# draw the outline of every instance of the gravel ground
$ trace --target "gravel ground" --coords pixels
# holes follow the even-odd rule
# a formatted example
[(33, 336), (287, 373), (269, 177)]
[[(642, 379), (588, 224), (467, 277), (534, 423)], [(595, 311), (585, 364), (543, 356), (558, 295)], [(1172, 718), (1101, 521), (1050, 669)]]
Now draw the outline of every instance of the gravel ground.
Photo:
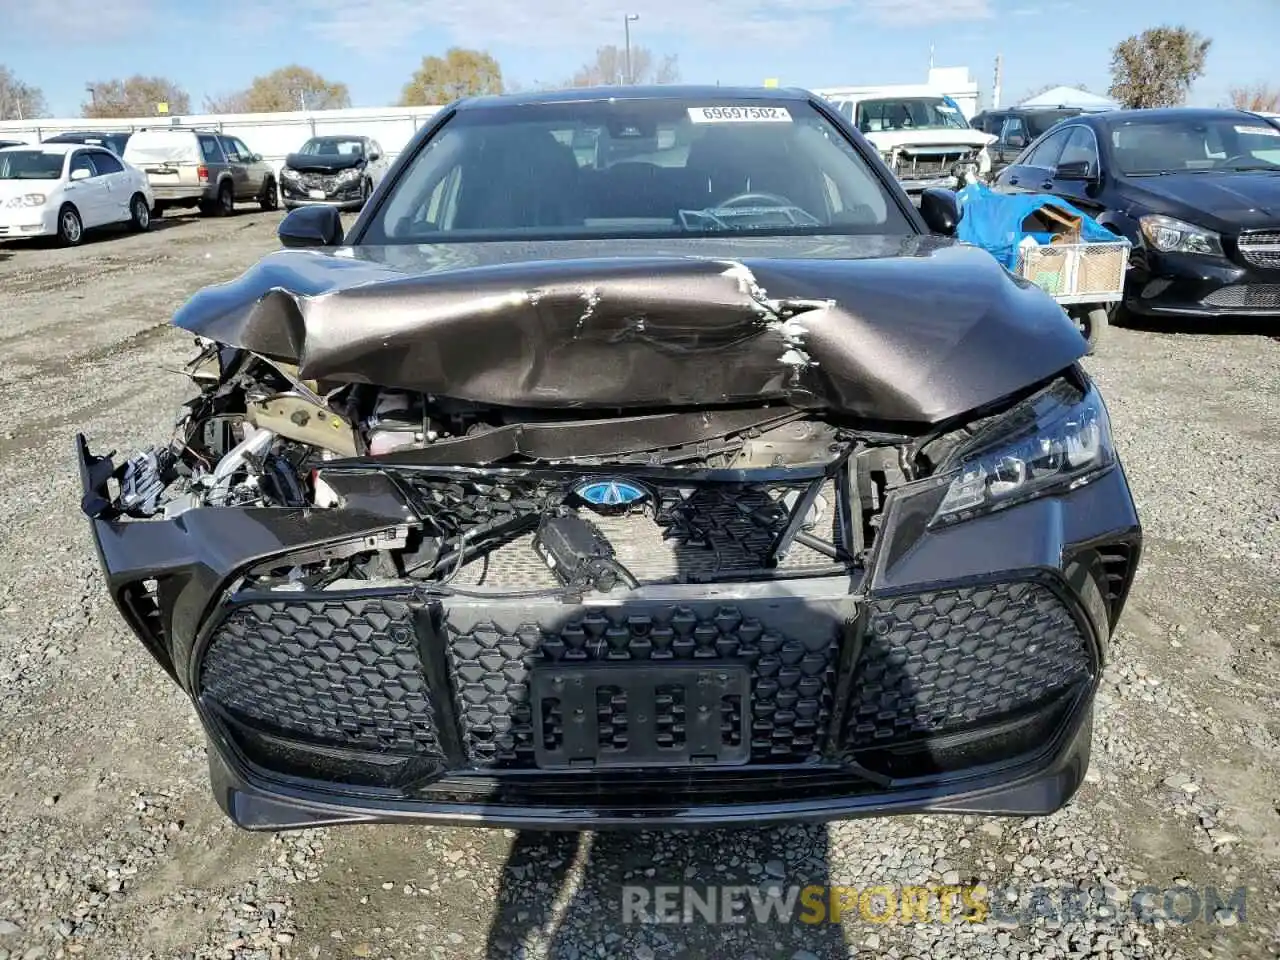
[[(8, 517), (0, 530), (0, 947), (0, 958), (218, 958), (723, 957), (727, 958), (942, 957), (1275, 957), (1280, 946), (1280, 668), (1278, 664), (1280, 535), (1280, 326), (1209, 335), (1198, 330), (1117, 330), (1089, 365), (1104, 387), (1147, 534), (1147, 550), (1099, 700), (1093, 765), (1078, 798), (1056, 816), (1034, 820), (922, 817), (755, 830), (577, 835), (455, 829), (354, 827), (269, 836), (238, 832), (217, 811), (207, 787), (203, 741), (189, 706), (122, 627), (98, 576), (71, 460), (71, 435), (83, 428), (98, 447), (126, 450), (166, 435), (186, 384), (173, 372), (190, 356), (191, 340), (164, 325), (183, 298), (203, 284), (231, 277), (273, 246), (276, 216), (253, 212), (225, 220), (166, 219), (148, 236), (107, 235), (73, 251), (0, 243), (0, 488)], [(851, 911), (840, 924), (622, 924), (622, 885), (971, 884), (1104, 890), (1119, 906), (1071, 914), (1060, 899), (1034, 901), (1034, 916), (1004, 911), (979, 923), (874, 923)], [(1186, 924), (1192, 895), (1150, 901), (1155, 912), (1135, 917), (1127, 896), (1142, 886), (1247, 889), (1245, 917), (1230, 908)]]

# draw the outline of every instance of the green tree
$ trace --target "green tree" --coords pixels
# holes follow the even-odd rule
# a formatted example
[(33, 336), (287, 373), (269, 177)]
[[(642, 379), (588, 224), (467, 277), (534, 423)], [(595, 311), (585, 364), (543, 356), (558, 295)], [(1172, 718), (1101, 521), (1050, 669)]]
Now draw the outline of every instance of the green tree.
[(0, 120), (22, 120), (48, 116), (48, 110), (44, 95), (40, 89), (21, 82), (8, 67), (0, 65)]
[(210, 113), (263, 113), (350, 108), (351, 102), (347, 85), (329, 81), (315, 71), (299, 65), (290, 65), (255, 78), (245, 90), (206, 99), (203, 108)]
[(156, 116), (158, 103), (168, 104), (167, 112), (171, 115), (180, 115), (190, 112), (190, 96), (173, 81), (166, 78), (135, 75), (128, 78), (94, 82), (89, 85), (90, 100), (82, 105), (82, 116), (89, 118), (120, 118)]
[(503, 93), (504, 87), (500, 65), (488, 52), (456, 47), (448, 49), (443, 57), (426, 56), (403, 89), (399, 104), (404, 106), (442, 105), (462, 97)]
[(1192, 83), (1204, 72), (1206, 57), (1212, 41), (1185, 27), (1160, 26), (1129, 37), (1114, 48), (1112, 54), (1110, 96), (1127, 108), (1147, 108), (1184, 105)]
[(566, 82), (566, 86), (587, 86), (616, 85), (629, 83), (642, 84), (668, 84), (678, 82), (681, 77), (676, 55), (667, 55), (659, 63), (650, 49), (640, 46), (632, 46), (630, 54), (630, 77), (628, 78), (626, 50), (615, 45), (606, 45), (597, 49), (595, 57), (591, 62), (585, 64)]

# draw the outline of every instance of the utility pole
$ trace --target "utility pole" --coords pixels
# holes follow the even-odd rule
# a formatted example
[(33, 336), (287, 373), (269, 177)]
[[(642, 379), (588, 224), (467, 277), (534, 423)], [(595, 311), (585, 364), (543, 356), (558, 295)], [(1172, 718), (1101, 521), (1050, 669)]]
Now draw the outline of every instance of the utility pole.
[(90, 95), (91, 99), (91, 104), (96, 105), (96, 86), (93, 84), (86, 84), (85, 89)]
[(995, 62), (991, 109), (998, 109), (1000, 105), (1002, 76), (1002, 54), (996, 54)]
[(935, 59), (934, 60), (935, 49), (933, 44), (931, 44), (929, 50), (929, 70), (931, 71), (934, 69)]
[(633, 83), (629, 26), (631, 22), (639, 21), (639, 14), (624, 14), (624, 21), (625, 51), (625, 63), (626, 77), (625, 82), (629, 85)]
[(305, 91), (299, 88), (298, 93), (301, 110), (305, 113), (306, 109)]

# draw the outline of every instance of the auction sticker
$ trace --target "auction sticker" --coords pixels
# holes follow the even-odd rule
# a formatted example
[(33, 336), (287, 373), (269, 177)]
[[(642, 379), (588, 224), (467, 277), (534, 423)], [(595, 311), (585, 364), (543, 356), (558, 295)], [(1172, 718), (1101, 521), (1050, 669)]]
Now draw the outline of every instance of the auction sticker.
[(1234, 127), (1235, 132), (1239, 134), (1245, 134), (1276, 137), (1280, 137), (1280, 129), (1267, 126), (1240, 126), (1238, 125)]
[(692, 123), (757, 122), (792, 122), (793, 119), (787, 108), (779, 106), (751, 106), (732, 105), (728, 106), (708, 106), (687, 108)]

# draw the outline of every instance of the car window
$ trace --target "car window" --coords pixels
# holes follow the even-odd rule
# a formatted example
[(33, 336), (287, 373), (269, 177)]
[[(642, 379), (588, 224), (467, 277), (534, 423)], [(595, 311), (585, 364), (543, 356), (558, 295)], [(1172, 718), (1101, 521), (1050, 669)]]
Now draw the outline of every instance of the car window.
[(97, 175), (97, 172), (93, 166), (87, 151), (76, 151), (72, 157), (68, 173), (69, 176), (80, 170), (86, 171), (91, 177)]
[(1023, 147), (1027, 145), (1028, 139), (1025, 127), (1022, 118), (1014, 116), (1006, 118), (1000, 132), (1000, 142), (1009, 147)]
[(66, 154), (59, 152), (47, 152), (37, 148), (20, 150), (7, 150), (0, 154), (0, 180), (57, 180), (61, 177)]
[(1116, 168), (1120, 173), (1133, 176), (1152, 175), (1210, 169), (1223, 172), (1280, 171), (1280, 129), (1243, 114), (1209, 115), (1191, 113), (1114, 124), (1109, 133)]
[(200, 146), (201, 154), (205, 162), (212, 163), (220, 163), (224, 160), (217, 138), (212, 135), (199, 135), (198, 138)]
[(124, 168), (118, 159), (114, 156), (104, 151), (95, 151), (89, 154), (93, 165), (99, 175), (104, 175), (114, 173), (122, 172)]
[(1087, 163), (1090, 170), (1095, 171), (1099, 170), (1099, 160), (1094, 136), (1090, 130), (1084, 126), (1077, 125), (1070, 128), (1070, 134), (1058, 159), (1056, 165), (1060, 166), (1070, 163)]
[(246, 146), (243, 141), (238, 138), (232, 137), (230, 140), (235, 146), (242, 160), (247, 160), (253, 155), (253, 151)]
[(1021, 165), (1051, 169), (1056, 166), (1058, 158), (1070, 134), (1070, 130), (1063, 130), (1051, 134), (1035, 145), (1017, 162)]
[(242, 158), (232, 138), (221, 136), (218, 138), (223, 150), (229, 162), (242, 162)]
[(1056, 124), (1065, 119), (1079, 114), (1070, 110), (1046, 110), (1025, 114), (1026, 126), (1031, 137), (1040, 137)]
[(520, 105), (458, 112), (419, 152), (367, 228), (360, 242), (372, 243), (521, 238), (683, 236), (742, 231), (790, 234), (839, 233), (915, 233), (915, 229), (863, 156), (806, 101), (659, 101), (601, 101)]
[(855, 116), (856, 127), (863, 133), (925, 129), (967, 128), (968, 124), (957, 107), (944, 97), (919, 97), (866, 100), (858, 103)]

